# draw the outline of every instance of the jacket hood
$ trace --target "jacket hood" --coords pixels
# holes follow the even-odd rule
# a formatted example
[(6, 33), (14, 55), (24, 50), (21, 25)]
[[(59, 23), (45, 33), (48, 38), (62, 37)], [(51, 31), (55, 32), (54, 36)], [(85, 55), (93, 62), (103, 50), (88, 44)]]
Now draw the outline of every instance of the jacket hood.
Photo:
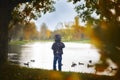
[(58, 34), (56, 34), (55, 37), (55, 42), (60, 42), (61, 40), (61, 36)]

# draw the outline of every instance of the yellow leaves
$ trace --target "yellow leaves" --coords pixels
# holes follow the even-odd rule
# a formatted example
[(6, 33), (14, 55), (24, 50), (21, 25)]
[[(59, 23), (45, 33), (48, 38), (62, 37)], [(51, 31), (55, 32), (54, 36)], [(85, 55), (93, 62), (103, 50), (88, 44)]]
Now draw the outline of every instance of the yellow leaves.
[(52, 71), (50, 74), (50, 80), (63, 80), (63, 77), (61, 73), (56, 71)]
[(101, 27), (103, 30), (107, 30), (108, 29), (108, 25), (107, 22), (103, 21), (101, 23)]
[(91, 27), (92, 26), (88, 24), (85, 29), (85, 34), (86, 32), (87, 36), (92, 37), (94, 36), (94, 33)]
[(76, 73), (68, 74), (70, 75), (66, 76), (66, 79), (63, 78), (65, 78), (65, 74), (64, 76), (61, 72), (56, 71), (52, 71), (48, 74), (50, 74), (49, 79), (51, 80), (81, 80), (80, 77), (81, 76)]
[(101, 41), (99, 38), (100, 37), (97, 37), (95, 32), (93, 28), (91, 27), (94, 25), (87, 24), (87, 28), (84, 30), (86, 30), (85, 33), (88, 34), (86, 35), (90, 37), (92, 44), (93, 44), (97, 47), (101, 47), (102, 42)]
[(51, 31), (49, 30), (46, 31), (47, 38), (50, 38), (51, 34)]
[(40, 35), (39, 36), (41, 40), (50, 39), (51, 35), (51, 31), (50, 31), (45, 23), (43, 23), (40, 28), (40, 34), (39, 32)]
[(77, 15), (75, 18), (75, 21), (71, 28), (71, 32), (73, 37), (73, 39), (78, 40), (85, 38), (87, 38), (87, 36), (85, 34), (85, 28), (84, 27), (79, 25), (79, 17)]
[(26, 24), (26, 26), (24, 28), (24, 37), (27, 41), (28, 40), (35, 35), (37, 35), (37, 32), (36, 27), (34, 23), (30, 23)]
[(102, 47), (102, 43), (101, 40), (100, 40), (96, 37), (94, 36), (90, 39), (92, 39), (91, 42), (93, 44), (97, 47), (100, 48)]
[(70, 75), (66, 80), (81, 80), (78, 74), (76, 73), (74, 73)]

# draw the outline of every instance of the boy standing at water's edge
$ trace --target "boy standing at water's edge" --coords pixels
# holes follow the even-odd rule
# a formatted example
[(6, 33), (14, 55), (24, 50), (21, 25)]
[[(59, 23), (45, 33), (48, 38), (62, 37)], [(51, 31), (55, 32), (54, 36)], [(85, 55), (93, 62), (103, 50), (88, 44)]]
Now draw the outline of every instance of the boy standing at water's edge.
[(61, 36), (58, 34), (56, 34), (55, 37), (55, 41), (52, 46), (53, 53), (54, 55), (53, 66), (53, 70), (58, 70), (56, 68), (57, 60), (58, 62), (58, 68), (60, 72), (62, 70), (61, 65), (62, 67), (62, 62), (61, 64), (62, 60), (63, 49), (65, 46), (63, 42), (61, 42)]

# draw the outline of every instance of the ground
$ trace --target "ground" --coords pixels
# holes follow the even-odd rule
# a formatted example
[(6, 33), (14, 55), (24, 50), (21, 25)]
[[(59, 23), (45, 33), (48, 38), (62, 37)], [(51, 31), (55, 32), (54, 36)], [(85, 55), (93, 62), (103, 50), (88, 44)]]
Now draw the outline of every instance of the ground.
[(108, 76), (104, 76), (92, 74), (83, 73), (71, 72), (62, 72), (50, 70), (37, 69), (22, 67), (15, 65), (7, 64), (3, 64), (5, 65), (0, 66), (0, 79), (3, 80), (114, 80), (114, 77)]

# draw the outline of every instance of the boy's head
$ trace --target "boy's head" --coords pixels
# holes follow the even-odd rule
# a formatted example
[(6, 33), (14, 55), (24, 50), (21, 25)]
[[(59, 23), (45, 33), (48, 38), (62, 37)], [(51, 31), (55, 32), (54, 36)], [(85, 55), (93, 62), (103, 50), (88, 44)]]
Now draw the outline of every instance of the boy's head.
[(55, 37), (55, 42), (60, 42), (61, 40), (61, 36), (58, 34), (56, 34)]

